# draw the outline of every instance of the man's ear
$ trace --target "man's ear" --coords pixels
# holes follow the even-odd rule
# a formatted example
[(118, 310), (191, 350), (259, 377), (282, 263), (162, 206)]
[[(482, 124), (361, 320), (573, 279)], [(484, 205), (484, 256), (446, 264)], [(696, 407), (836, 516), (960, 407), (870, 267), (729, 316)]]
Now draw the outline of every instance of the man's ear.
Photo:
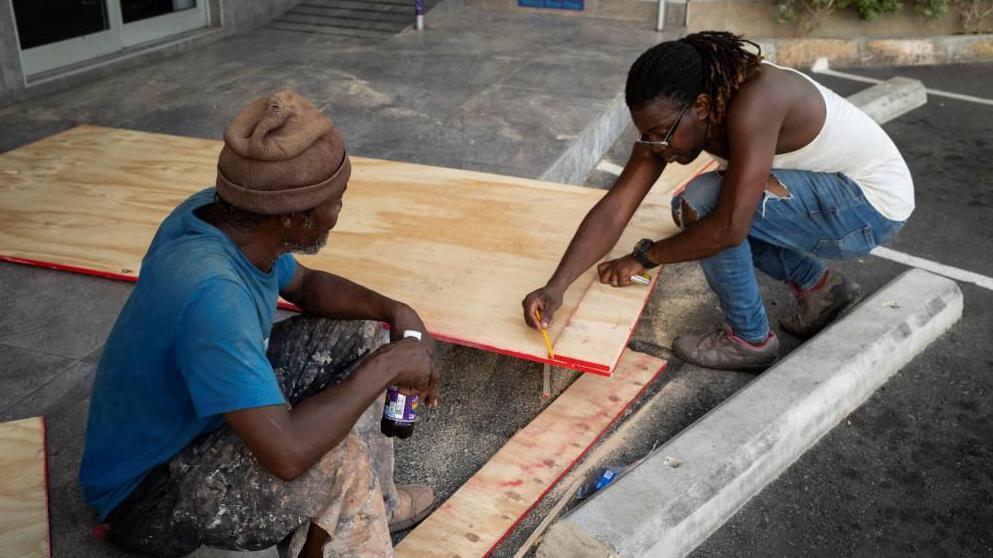
[(711, 110), (711, 100), (708, 94), (702, 93), (697, 96), (692, 105), (693, 109), (694, 117), (701, 121), (705, 121), (709, 115)]
[(280, 225), (284, 228), (292, 228), (293, 224), (292, 214), (286, 214), (279, 216), (279, 221)]

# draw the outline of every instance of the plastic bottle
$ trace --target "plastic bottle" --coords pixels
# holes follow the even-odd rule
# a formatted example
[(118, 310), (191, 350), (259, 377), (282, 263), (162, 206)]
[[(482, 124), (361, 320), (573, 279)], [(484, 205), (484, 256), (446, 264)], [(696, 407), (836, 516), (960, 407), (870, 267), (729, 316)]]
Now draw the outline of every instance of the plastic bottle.
[[(381, 423), (381, 430), (384, 435), (404, 439), (412, 435), (416, 420), (416, 411), (418, 404), (418, 398), (417, 394), (405, 395), (400, 393), (398, 386), (389, 386), (386, 391), (385, 403)], [(403, 337), (420, 340), (422, 336), (421, 332), (414, 330), (405, 330)]]
[(583, 483), (576, 492), (575, 497), (578, 500), (583, 500), (609, 485), (625, 471), (627, 467), (613, 466), (606, 466), (592, 469), (587, 475)]

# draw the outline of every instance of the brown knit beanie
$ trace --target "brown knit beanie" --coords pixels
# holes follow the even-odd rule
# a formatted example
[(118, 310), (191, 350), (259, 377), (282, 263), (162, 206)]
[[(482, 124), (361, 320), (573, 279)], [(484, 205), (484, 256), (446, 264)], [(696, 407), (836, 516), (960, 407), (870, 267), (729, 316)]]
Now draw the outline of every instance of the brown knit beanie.
[(234, 118), (224, 133), (224, 146), (219, 156), (216, 188), (220, 197), (235, 207), (258, 214), (272, 215), (309, 210), (323, 203), (346, 184), (350, 176), (350, 162), (345, 150), (343, 141), (328, 118), (303, 96), (293, 90), (283, 90), (266, 97), (261, 97), (247, 104)]

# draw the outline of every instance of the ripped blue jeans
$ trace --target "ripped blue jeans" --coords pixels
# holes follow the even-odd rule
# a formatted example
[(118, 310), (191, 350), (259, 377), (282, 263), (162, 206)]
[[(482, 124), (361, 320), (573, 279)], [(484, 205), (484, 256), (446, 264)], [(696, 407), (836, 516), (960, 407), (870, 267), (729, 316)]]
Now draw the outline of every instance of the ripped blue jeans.
[[(752, 342), (761, 342), (767, 337), (770, 327), (753, 268), (757, 268), (769, 276), (803, 290), (813, 288), (823, 276), (827, 266), (818, 258), (839, 259), (856, 258), (889, 241), (902, 227), (903, 223), (887, 219), (868, 203), (859, 186), (844, 174), (774, 169), (772, 173), (786, 191), (786, 196), (779, 196), (767, 190), (758, 206), (746, 241), (700, 261), (710, 287), (717, 295), (726, 320), (738, 336)], [(723, 176), (716, 171), (700, 175), (688, 184), (685, 190), (673, 198), (672, 206), (677, 225), (685, 229), (684, 204), (700, 218), (715, 210)]]

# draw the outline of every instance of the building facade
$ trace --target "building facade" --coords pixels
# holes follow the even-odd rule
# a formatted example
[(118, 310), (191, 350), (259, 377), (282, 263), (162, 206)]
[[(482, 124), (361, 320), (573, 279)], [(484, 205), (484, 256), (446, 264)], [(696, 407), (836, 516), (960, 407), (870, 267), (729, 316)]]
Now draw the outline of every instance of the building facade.
[(8, 105), (27, 97), (50, 93), (92, 79), (183, 51), (228, 35), (261, 26), (298, 4), (302, 0), (0, 0), (0, 106)]

